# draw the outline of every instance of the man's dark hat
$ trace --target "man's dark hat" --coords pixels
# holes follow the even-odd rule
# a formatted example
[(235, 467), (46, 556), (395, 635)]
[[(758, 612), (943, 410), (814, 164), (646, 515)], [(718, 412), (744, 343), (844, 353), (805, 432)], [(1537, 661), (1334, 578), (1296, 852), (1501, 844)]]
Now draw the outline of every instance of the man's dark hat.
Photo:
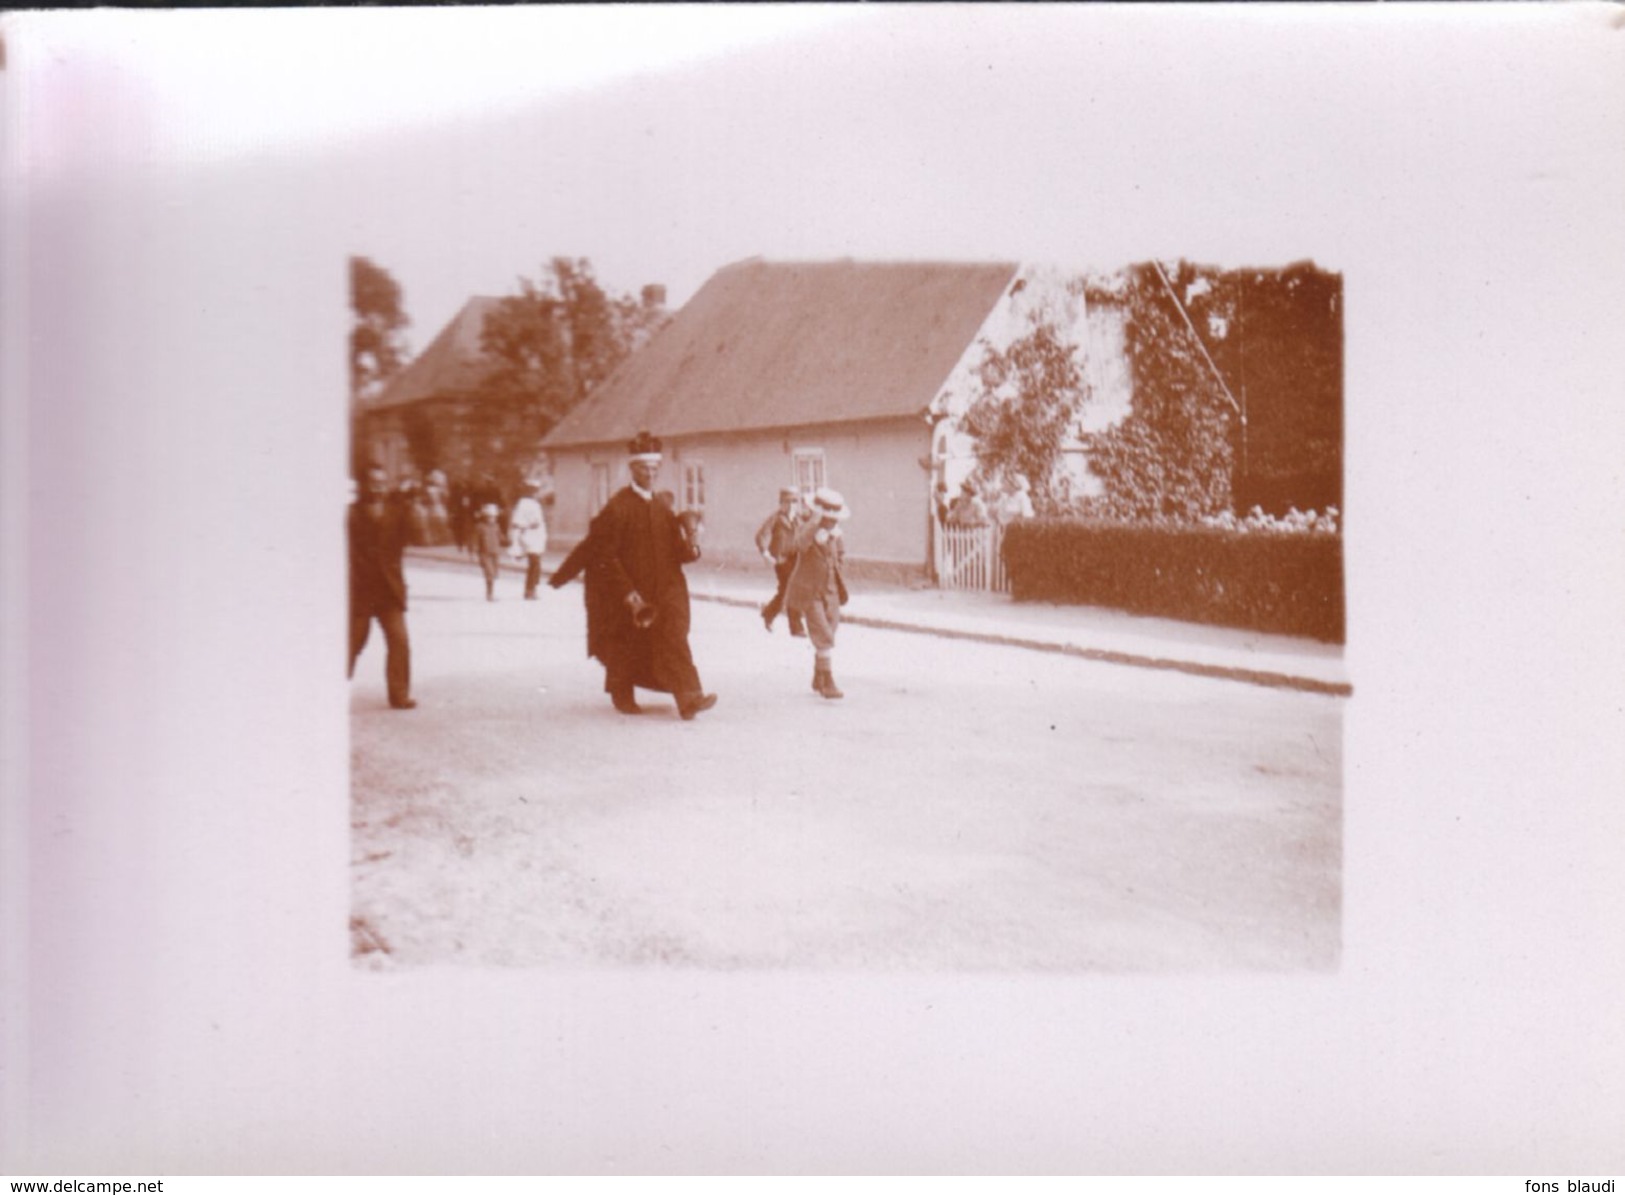
[(659, 439), (650, 434), (647, 430), (642, 430), (628, 444), (627, 449), (629, 457), (634, 460), (640, 459), (658, 462), (662, 455), (662, 445)]

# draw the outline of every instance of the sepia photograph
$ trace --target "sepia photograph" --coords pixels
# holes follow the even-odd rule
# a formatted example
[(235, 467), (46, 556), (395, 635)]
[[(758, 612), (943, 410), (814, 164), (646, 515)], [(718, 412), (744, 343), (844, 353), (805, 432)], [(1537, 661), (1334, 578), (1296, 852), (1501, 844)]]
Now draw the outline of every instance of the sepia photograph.
[(1012, 263), (749, 259), (723, 266), (674, 312), (661, 284), (606, 294), (586, 259), (557, 259), (511, 296), (474, 296), (414, 359), (399, 350), (403, 287), (375, 261), (353, 258), (357, 497), (350, 510), (352, 664), (367, 661), (351, 698), (355, 952), (370, 965), (463, 963), (1089, 971), (1336, 970), (1340, 937), (1344, 597), (1341, 572), (1342, 278), (1307, 263), (1242, 270), (1153, 261), (1105, 273)]
[(0, 18), (0, 633), (0, 1171), (23, 1178), (297, 1175), (1495, 1175), (1598, 1182), (1625, 1166), (1625, 921), (1620, 528), (1625, 370), (1625, 28), (1616, 5), (679, 4), (13, 13)]

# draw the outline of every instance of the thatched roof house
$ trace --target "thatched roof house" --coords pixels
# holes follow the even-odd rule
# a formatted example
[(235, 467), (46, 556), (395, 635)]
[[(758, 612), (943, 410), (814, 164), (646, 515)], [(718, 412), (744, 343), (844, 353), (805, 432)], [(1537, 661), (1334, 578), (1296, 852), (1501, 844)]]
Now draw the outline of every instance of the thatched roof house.
[(480, 343), (486, 317), (502, 301), (494, 297), (473, 296), (439, 334), (361, 410), (359, 434), (367, 441), (367, 451), (395, 475), (413, 471), (410, 441), (413, 435), (433, 437), (439, 462), (456, 476), (474, 476), (486, 465), (467, 430), (468, 414), (486, 396), (482, 387), (495, 365)]
[(643, 426), (671, 437), (921, 416), (1013, 277), (1015, 264), (858, 263), (854, 262), (773, 263), (752, 259), (723, 268), (706, 283), (663, 333), (625, 365), (592, 400), (565, 418), (547, 439), (549, 448), (617, 442)]
[(496, 297), (477, 296), (471, 298), (425, 349), (394, 377), (369, 406), (369, 410), (377, 411), (441, 397), (463, 396), (477, 391), (494, 365), (480, 344), (485, 318), (502, 301)]
[(769, 262), (751, 258), (719, 270), (651, 343), (629, 359), (588, 401), (565, 418), (543, 442), (554, 472), (554, 531), (565, 540), (581, 535), (590, 516), (625, 479), (622, 446), (638, 429), (647, 428), (666, 440), (666, 467), (661, 484), (673, 488), (682, 507), (704, 509), (712, 557), (755, 558), (752, 536), (785, 484), (807, 489), (826, 484), (841, 489), (857, 513), (848, 528), (849, 549), (859, 561), (922, 573), (928, 565), (933, 439), (931, 408), (1010, 289), (1018, 269), (1014, 263)]

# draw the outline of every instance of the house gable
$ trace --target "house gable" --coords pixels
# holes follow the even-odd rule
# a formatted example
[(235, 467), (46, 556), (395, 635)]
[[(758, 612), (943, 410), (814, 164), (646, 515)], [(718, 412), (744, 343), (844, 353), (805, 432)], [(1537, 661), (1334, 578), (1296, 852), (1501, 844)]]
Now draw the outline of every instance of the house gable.
[(491, 371), (493, 363), (481, 344), (485, 318), (502, 300), (493, 297), (477, 296), (472, 298), (418, 356), (393, 378), (375, 400), (365, 408), (368, 413), (406, 406), (433, 398), (467, 394), (476, 391)]

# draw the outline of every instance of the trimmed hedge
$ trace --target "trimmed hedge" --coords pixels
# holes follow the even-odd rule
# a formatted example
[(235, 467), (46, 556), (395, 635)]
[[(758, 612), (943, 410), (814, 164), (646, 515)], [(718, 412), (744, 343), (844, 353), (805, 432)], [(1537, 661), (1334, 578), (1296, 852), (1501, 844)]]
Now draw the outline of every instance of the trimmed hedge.
[(1341, 535), (1243, 532), (1201, 527), (1175, 527), (1069, 519), (1019, 521), (1004, 529), (1003, 558), (1015, 600), (1100, 605), (1136, 613), (1344, 643), (1346, 638)]

